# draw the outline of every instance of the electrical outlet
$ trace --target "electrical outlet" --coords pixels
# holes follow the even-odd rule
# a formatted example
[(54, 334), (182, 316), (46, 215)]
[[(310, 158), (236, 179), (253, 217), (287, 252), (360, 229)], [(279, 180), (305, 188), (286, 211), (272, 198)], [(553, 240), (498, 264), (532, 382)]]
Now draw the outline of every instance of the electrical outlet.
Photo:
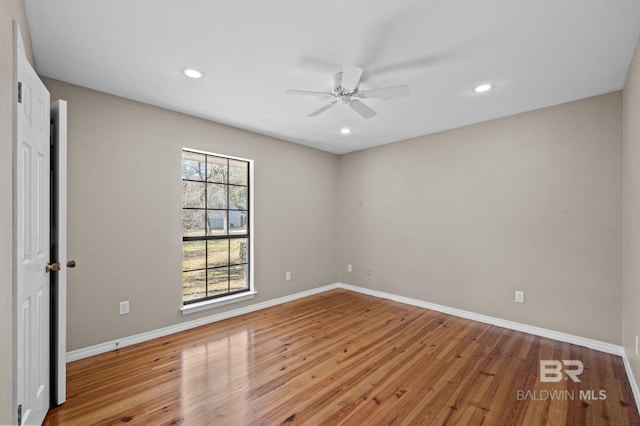
[(637, 335), (635, 335), (635, 352), (636, 356), (638, 356), (640, 355), (639, 350), (639, 336)]
[(353, 265), (349, 264), (347, 266), (347, 270), (350, 274), (352, 271), (352, 266)]
[(515, 302), (520, 303), (525, 303), (525, 295), (524, 291), (515, 291)]
[(286, 272), (285, 277), (287, 281), (290, 281), (291, 279), (291, 272)]
[(128, 314), (129, 312), (130, 307), (129, 305), (129, 301), (121, 301), (119, 304), (119, 311), (120, 315)]

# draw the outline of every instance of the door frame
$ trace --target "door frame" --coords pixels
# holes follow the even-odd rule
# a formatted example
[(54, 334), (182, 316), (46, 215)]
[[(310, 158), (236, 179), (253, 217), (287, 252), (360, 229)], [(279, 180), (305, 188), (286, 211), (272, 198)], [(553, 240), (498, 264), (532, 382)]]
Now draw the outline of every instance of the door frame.
[(50, 377), (51, 405), (56, 406), (65, 402), (66, 398), (66, 324), (67, 302), (67, 197), (67, 102), (63, 100), (57, 100), (51, 104), (51, 157), (50, 161), (51, 169), (51, 225), (51, 261), (61, 263), (61, 268), (57, 273), (50, 275), (51, 287), (51, 315), (50, 348), (51, 352)]

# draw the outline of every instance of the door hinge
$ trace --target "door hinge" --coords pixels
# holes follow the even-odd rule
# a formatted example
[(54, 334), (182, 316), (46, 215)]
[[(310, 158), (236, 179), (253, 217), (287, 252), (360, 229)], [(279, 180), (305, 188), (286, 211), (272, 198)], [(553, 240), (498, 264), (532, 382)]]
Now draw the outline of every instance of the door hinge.
[(18, 103), (22, 103), (22, 82), (18, 82)]
[(22, 404), (21, 404), (19, 405), (18, 406), (18, 417), (17, 421), (18, 425), (22, 425)]

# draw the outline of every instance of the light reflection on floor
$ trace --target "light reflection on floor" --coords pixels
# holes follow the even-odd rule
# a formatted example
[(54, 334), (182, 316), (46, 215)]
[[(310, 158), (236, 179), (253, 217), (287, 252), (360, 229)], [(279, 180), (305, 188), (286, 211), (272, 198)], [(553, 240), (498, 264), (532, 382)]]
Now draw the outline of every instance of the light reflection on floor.
[[(247, 330), (242, 330), (217, 340), (201, 345), (188, 348), (182, 351), (182, 365), (181, 402), (185, 423), (204, 421), (212, 423), (207, 424), (235, 424), (239, 425), (248, 424), (249, 420), (246, 415), (248, 411), (247, 399), (250, 381), (249, 370), (250, 359), (252, 348), (252, 340)], [(200, 392), (207, 392), (207, 395), (201, 395)]]

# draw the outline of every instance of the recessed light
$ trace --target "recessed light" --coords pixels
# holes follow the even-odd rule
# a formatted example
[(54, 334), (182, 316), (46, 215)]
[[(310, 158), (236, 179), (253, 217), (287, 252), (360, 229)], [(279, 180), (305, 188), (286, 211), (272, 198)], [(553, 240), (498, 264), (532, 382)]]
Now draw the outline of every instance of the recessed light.
[(185, 75), (190, 78), (197, 79), (202, 78), (203, 76), (202, 72), (199, 71), (194, 69), (185, 69), (184, 72)]
[(488, 91), (492, 88), (492, 85), (487, 83), (476, 86), (473, 90), (476, 93), (482, 93)]
[(347, 127), (344, 127), (340, 129), (340, 133), (344, 135), (350, 134), (351, 133), (351, 129)]

